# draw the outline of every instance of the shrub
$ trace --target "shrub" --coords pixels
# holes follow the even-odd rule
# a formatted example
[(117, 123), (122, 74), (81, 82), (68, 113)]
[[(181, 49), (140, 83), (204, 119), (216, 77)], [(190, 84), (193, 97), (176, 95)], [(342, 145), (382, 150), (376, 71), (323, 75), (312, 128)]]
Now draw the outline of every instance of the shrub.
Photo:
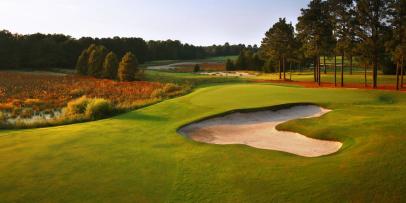
[(103, 64), (103, 76), (104, 78), (115, 79), (117, 78), (118, 64), (118, 60), (116, 54), (113, 52), (109, 52), (105, 58)]
[(70, 101), (67, 105), (67, 106), (64, 110), (64, 115), (67, 117), (74, 117), (78, 115), (83, 114), (85, 113), (88, 105), (91, 100), (85, 96), (84, 96), (74, 100)]
[(109, 116), (113, 113), (113, 107), (110, 101), (103, 99), (91, 99), (89, 103), (87, 105), (85, 114), (86, 118), (88, 118), (94, 120), (108, 117)]
[(121, 81), (132, 81), (135, 79), (135, 75), (138, 71), (138, 61), (135, 55), (130, 52), (129, 52), (124, 55), (120, 63), (119, 62), (118, 75), (117, 74), (118, 78)]
[(20, 114), (20, 117), (23, 118), (30, 118), (32, 117), (34, 112), (33, 111), (31, 108), (26, 108), (22, 109), (22, 110)]
[(226, 70), (229, 71), (234, 71), (235, 69), (234, 62), (232, 60), (228, 59), (227, 58), (226, 66)]
[(0, 123), (7, 121), (6, 120), (6, 115), (2, 112), (0, 110)]
[(198, 64), (197, 63), (194, 67), (193, 73), (194, 71), (195, 73), (200, 71), (200, 65)]

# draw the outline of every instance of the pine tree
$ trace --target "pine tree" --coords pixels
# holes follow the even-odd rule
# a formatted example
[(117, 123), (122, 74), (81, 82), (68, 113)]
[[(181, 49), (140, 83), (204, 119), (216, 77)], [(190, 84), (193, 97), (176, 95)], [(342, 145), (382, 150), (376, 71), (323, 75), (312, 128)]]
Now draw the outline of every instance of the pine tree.
[(391, 31), (391, 38), (385, 44), (387, 52), (391, 54), (393, 62), (396, 64), (397, 82), (396, 86), (398, 90), (403, 87), (404, 64), (404, 60), (406, 52), (406, 0), (389, 0), (389, 8), (390, 22), (389, 20)]
[(387, 0), (357, 0), (356, 12), (357, 16), (357, 20), (358, 26), (357, 35), (361, 40), (360, 46), (363, 51), (367, 53), (371, 58), (373, 66), (373, 87), (377, 89), (378, 71), (378, 66), (382, 60), (384, 47), (383, 39), (386, 34), (387, 27), (387, 23), (389, 11), (389, 5)]
[(315, 69), (314, 70), (315, 80), (320, 86), (321, 81), (320, 72), (320, 55), (328, 53), (334, 40), (333, 39), (333, 27), (330, 16), (330, 11), (327, 2), (320, 0), (312, 0), (306, 9), (301, 10), (302, 13), (298, 20), (297, 28), (298, 32), (298, 36), (302, 43), (304, 47), (306, 56), (314, 58)]
[(235, 69), (235, 67), (234, 63), (231, 59), (227, 59), (226, 64), (226, 70), (229, 71), (234, 71)]
[(247, 66), (246, 55), (246, 51), (244, 48), (240, 53), (240, 54), (237, 59), (235, 65), (235, 69), (238, 70), (245, 70)]
[(135, 76), (138, 71), (138, 61), (136, 57), (133, 53), (129, 52), (127, 52), (123, 57), (119, 65), (118, 72), (118, 79), (121, 81), (133, 81), (135, 78)]
[(116, 79), (117, 78), (118, 66), (118, 60), (116, 54), (113, 52), (109, 52), (105, 58), (103, 65), (103, 77), (112, 79)]
[(287, 23), (285, 18), (280, 18), (278, 22), (273, 25), (271, 29), (265, 34), (265, 38), (262, 40), (261, 49), (261, 53), (264, 59), (272, 59), (275, 61), (279, 61), (279, 74), (281, 80), (282, 78), (282, 71), (285, 75), (286, 68), (285, 66), (286, 58), (290, 57), (293, 51), (295, 39), (294, 34), (294, 27), (290, 24)]
[(199, 64), (195, 64), (193, 71), (195, 73), (200, 72), (200, 65)]

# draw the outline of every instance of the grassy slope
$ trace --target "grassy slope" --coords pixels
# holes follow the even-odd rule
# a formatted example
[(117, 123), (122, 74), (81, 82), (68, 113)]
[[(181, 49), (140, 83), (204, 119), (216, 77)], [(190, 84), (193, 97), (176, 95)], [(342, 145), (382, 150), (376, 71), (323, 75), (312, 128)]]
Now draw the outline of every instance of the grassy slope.
[(194, 62), (213, 62), (224, 63), (228, 60), (227, 59), (235, 60), (239, 57), (237, 56), (220, 56), (218, 57), (210, 57), (202, 59), (184, 60), (163, 60), (149, 61), (144, 64), (141, 64), (141, 67), (156, 66), (164, 65), (168, 65), (176, 63), (187, 62), (193, 63)]
[[(0, 132), (0, 199), (4, 202), (23, 201), (49, 201), (82, 202), (86, 200), (109, 202), (115, 201), (144, 202), (196, 202), (201, 201), (224, 202), (258, 202), (281, 201), (317, 202), (370, 201), (400, 201), (405, 199), (406, 183), (406, 142), (405, 131), (406, 94), (388, 92), (353, 90), (308, 89), (255, 84), (241, 84), (202, 88), (186, 96), (166, 101), (156, 105), (106, 120), (60, 127), (31, 130)], [(244, 146), (219, 146), (195, 143), (176, 134), (177, 127), (202, 117), (232, 109), (275, 105), (290, 102), (314, 102), (335, 110), (321, 118), (295, 121), (282, 125), (281, 129), (293, 129), (312, 137), (344, 141), (344, 148), (337, 154), (319, 158), (303, 158), (285, 153), (256, 149)]]

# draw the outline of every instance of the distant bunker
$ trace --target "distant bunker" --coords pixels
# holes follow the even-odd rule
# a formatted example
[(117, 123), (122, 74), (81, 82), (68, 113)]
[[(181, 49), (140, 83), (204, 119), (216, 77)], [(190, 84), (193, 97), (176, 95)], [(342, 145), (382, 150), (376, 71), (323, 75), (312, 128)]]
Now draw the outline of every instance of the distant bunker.
[(334, 141), (329, 141), (310, 138), (298, 133), (282, 131), (277, 131), (276, 126), (291, 120), (320, 117), (331, 111), (318, 106), (309, 104), (297, 104), (297, 105), (278, 106), (271, 110), (239, 111), (224, 114), (221, 116), (210, 118), (187, 125), (179, 129), (179, 133), (195, 141), (205, 143), (222, 145), (237, 144), (242, 144), (261, 149), (273, 150), (285, 152), (305, 157), (317, 157), (331, 154), (336, 152), (342, 147), (342, 143)]

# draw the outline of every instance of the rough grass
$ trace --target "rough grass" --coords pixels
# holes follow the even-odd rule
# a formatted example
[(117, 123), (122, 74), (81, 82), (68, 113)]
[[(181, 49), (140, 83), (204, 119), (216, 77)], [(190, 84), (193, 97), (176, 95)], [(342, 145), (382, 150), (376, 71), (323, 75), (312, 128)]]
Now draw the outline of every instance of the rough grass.
[[(0, 202), (81, 202), (85, 201), (98, 202), (403, 202), (406, 197), (406, 140), (405, 133), (406, 95), (402, 93), (360, 90), (328, 89), (308, 89), (256, 84), (240, 84), (202, 88), (186, 96), (170, 100), (116, 117), (95, 122), (41, 129), (12, 131), (0, 131)], [(294, 130), (311, 137), (340, 141), (345, 144), (338, 153), (320, 158), (305, 158), (285, 153), (252, 148), (245, 146), (221, 146), (196, 143), (178, 135), (176, 131), (178, 127), (203, 117), (235, 109), (262, 107), (295, 102), (312, 102), (334, 110), (321, 118), (294, 121), (281, 125), (279, 129)]]

